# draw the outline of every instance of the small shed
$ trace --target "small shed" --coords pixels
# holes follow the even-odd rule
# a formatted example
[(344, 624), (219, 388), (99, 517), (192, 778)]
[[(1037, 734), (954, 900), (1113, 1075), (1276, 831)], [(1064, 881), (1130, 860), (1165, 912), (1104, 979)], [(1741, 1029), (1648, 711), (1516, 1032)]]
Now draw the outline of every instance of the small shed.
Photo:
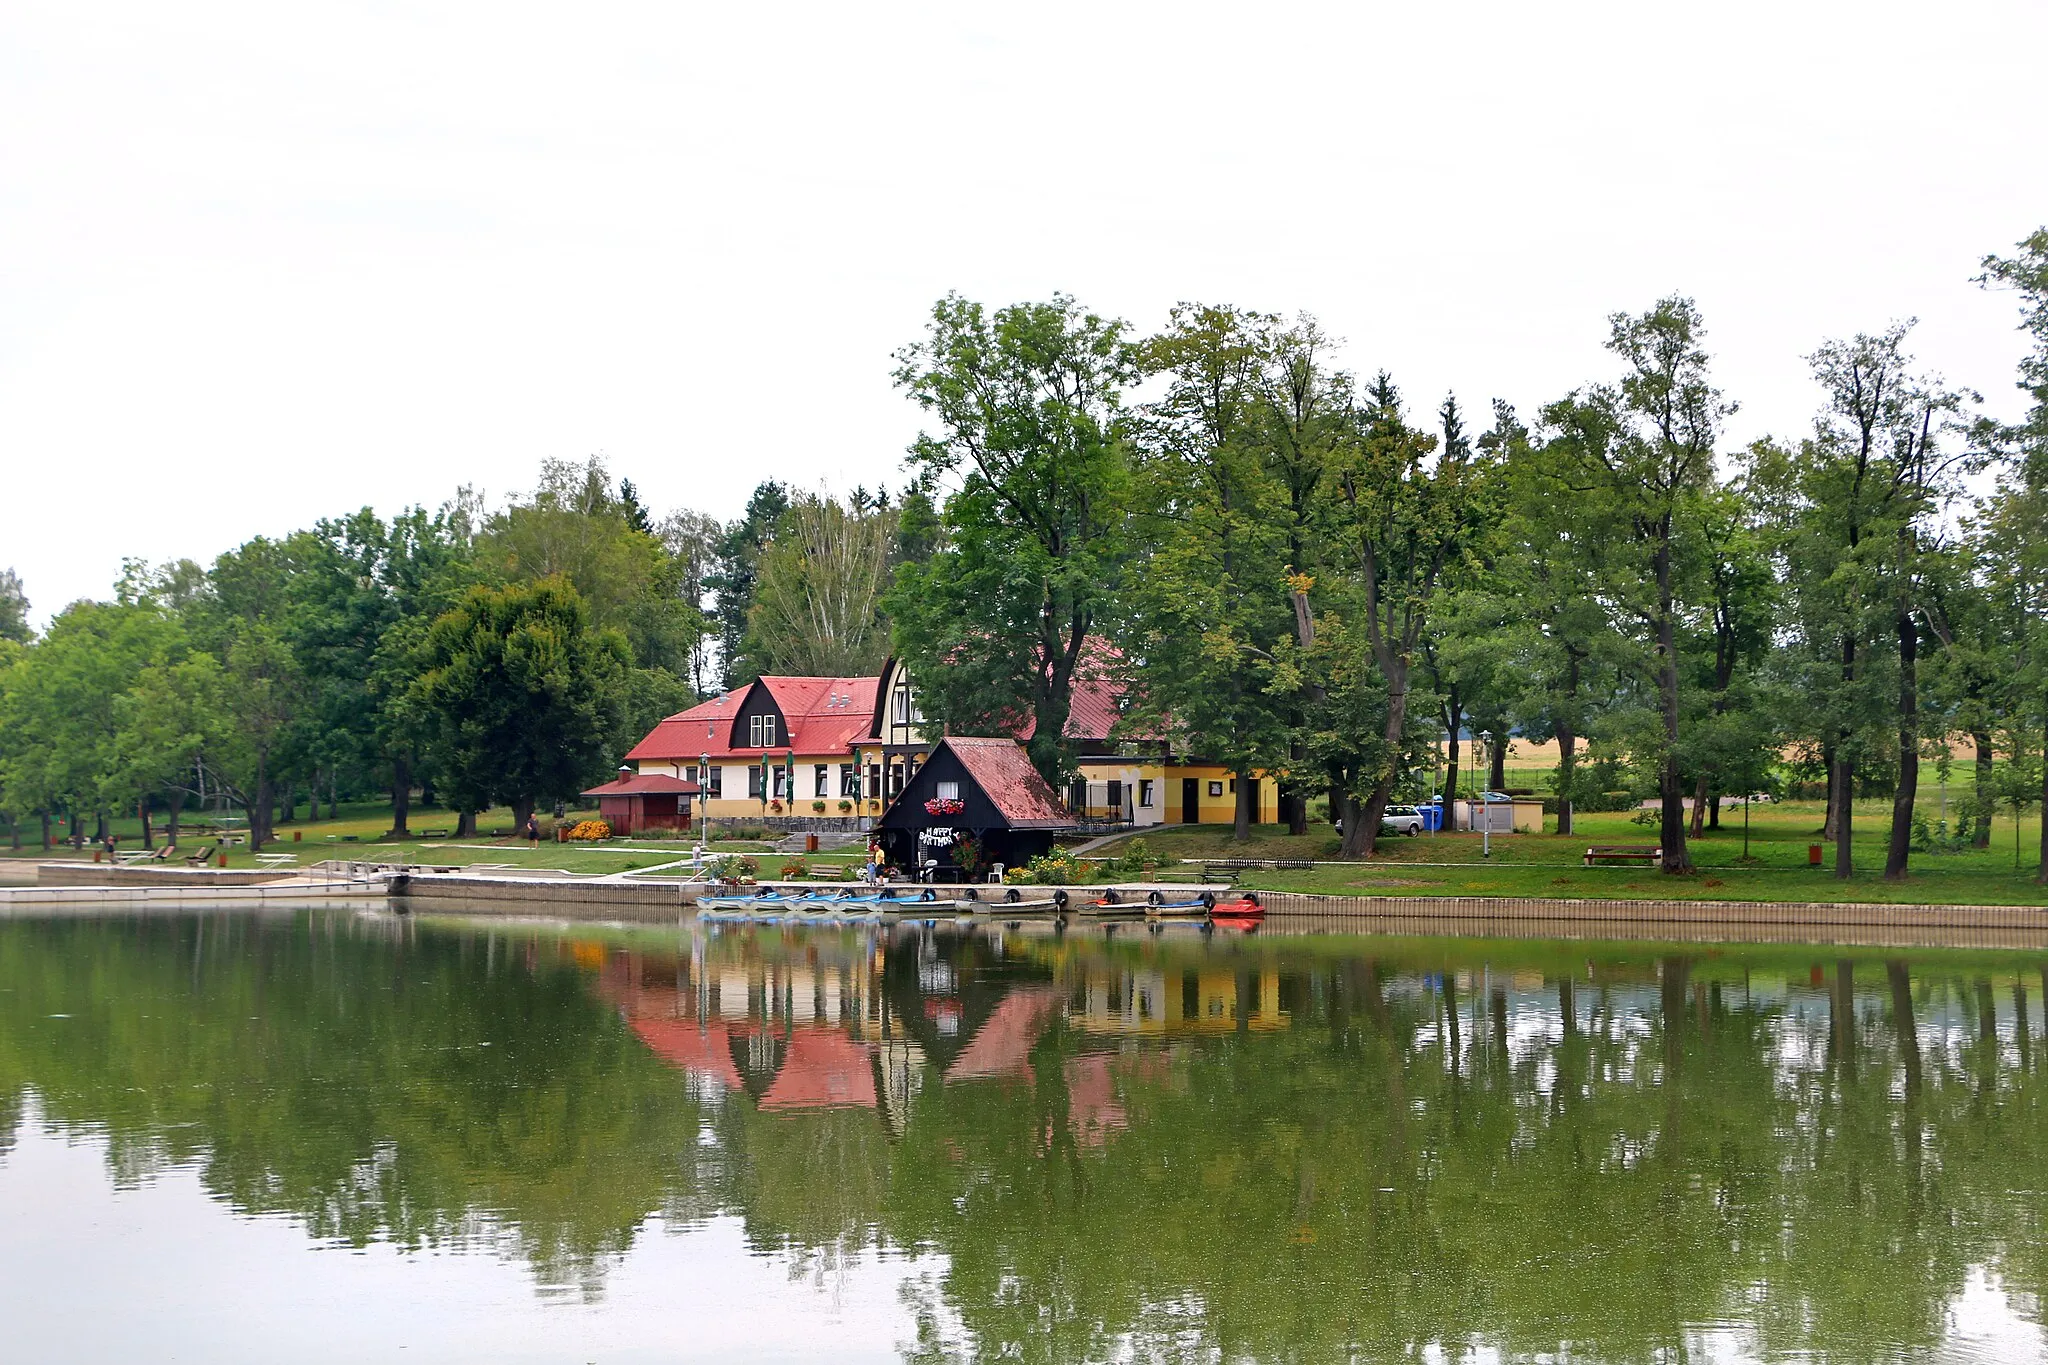
[(941, 740), (877, 822), (877, 831), (889, 863), (908, 873), (935, 862), (937, 879), (980, 879), (998, 863), (1013, 868), (1051, 850), (1054, 833), (1071, 825), (1053, 792), (1020, 744), (1009, 738), (948, 737)]
[(581, 795), (599, 800), (600, 815), (619, 836), (647, 830), (686, 831), (691, 828), (690, 802), (700, 791), (697, 783), (666, 775), (631, 773), (622, 768), (620, 779), (585, 791)]

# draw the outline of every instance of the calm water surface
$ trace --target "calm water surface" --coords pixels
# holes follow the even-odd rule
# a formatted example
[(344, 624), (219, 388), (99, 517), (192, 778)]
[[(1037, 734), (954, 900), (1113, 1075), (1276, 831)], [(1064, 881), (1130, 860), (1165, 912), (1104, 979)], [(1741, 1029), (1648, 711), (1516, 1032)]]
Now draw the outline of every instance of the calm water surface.
[(2043, 954), (1688, 948), (1489, 941), (949, 929), (660, 931), (414, 920), (319, 912), (0, 921), (0, 1348), (6, 1360), (1134, 1360), (2017, 1361), (2045, 1356)]

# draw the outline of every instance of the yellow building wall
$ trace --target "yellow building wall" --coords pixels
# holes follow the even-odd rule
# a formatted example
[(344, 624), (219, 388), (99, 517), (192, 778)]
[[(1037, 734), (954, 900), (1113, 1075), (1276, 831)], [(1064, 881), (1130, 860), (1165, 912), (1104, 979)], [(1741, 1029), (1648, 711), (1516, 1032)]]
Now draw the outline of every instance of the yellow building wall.
[[(1188, 765), (1168, 764), (1165, 770), (1165, 819), (1167, 823), (1229, 823), (1235, 821), (1236, 799), (1233, 788), (1233, 775), (1228, 769), (1214, 765)], [(1261, 773), (1256, 823), (1277, 823), (1279, 787), (1277, 781)], [(1188, 778), (1197, 780), (1197, 820), (1187, 821), (1182, 808), (1182, 781)], [(1221, 795), (1210, 795), (1210, 783), (1220, 783)]]

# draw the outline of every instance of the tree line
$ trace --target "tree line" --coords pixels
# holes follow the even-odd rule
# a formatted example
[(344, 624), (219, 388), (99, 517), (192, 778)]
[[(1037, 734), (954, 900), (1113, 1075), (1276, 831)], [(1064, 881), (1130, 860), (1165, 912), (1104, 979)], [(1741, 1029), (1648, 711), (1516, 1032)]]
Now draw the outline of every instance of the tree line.
[[(1370, 855), (1389, 802), (1416, 795), (1443, 739), (1455, 790), (1467, 733), (1556, 741), (1559, 830), (1590, 805), (1655, 797), (1664, 869), (1689, 871), (1688, 841), (1719, 820), (1719, 798), (1761, 788), (1787, 766), (1824, 790), (1838, 876), (1854, 872), (1849, 814), (1857, 800), (1890, 802), (1884, 875), (1899, 878), (1927, 832), (1915, 809), (1922, 762), (1967, 736), (1975, 777), (1953, 840), (1984, 845), (1994, 809), (2041, 801), (2048, 694), (2048, 228), (1984, 262), (1979, 282), (2015, 296), (2031, 346), (2017, 379), (2029, 402), (2021, 421), (2001, 424), (1912, 357), (1910, 322), (1818, 342), (1807, 360), (1820, 399), (1810, 429), (1730, 449), (1699, 308), (1681, 295), (1608, 319), (1609, 371), (1525, 414), (1499, 400), (1477, 415), (1452, 395), (1421, 417), (1388, 372), (1354, 376), (1316, 319), (1185, 303), (1150, 337), (1064, 297), (994, 309), (950, 295), (896, 360), (895, 381), (926, 417), (901, 491), (805, 492), (766, 480), (732, 523), (684, 510), (657, 519), (600, 461), (548, 463), (538, 488), (492, 513), (473, 492), (384, 521), (368, 511), (236, 548), (210, 566), (129, 564), (112, 602), (75, 603), (31, 641), (17, 580), (1, 578), (0, 809), (16, 820), (97, 812), (226, 801), (246, 811), (258, 841), (297, 806), (387, 787), (400, 833), (414, 789), (459, 817), (502, 802), (519, 818), (592, 782), (661, 715), (764, 673), (863, 675), (894, 651), (914, 665), (927, 715), (954, 733), (1021, 732), (1047, 779), (1064, 781), (1076, 755), (1064, 734), (1077, 685), (1101, 675), (1123, 685), (1121, 733), (1277, 779), (1288, 828), (1305, 834), (1314, 798), (1342, 823), (1346, 854)], [(1237, 834), (1249, 834), (1253, 782), (1238, 781)]]
[(760, 672), (872, 672), (887, 651), (887, 628), (873, 609), (896, 560), (936, 516), (914, 493), (899, 504), (861, 489), (845, 500), (765, 483), (732, 525), (686, 510), (655, 520), (632, 484), (596, 460), (546, 463), (538, 487), (493, 512), (468, 488), (433, 513), (417, 506), (387, 520), (367, 509), (278, 538), (256, 537), (210, 564), (127, 562), (111, 600), (70, 604), (36, 637), (17, 575), (0, 575), (0, 809), (19, 847), (23, 823), (37, 823), (46, 849), (59, 822), (74, 842), (103, 834), (110, 813), (140, 814), (147, 844), (161, 820), (172, 843), (190, 812), (239, 812), (258, 847), (302, 807), (313, 820), (342, 800), (388, 792), (395, 834), (407, 835), (415, 798), (453, 812), (457, 834), (473, 833), (476, 812), (506, 804), (517, 823), (593, 784), (657, 719)]

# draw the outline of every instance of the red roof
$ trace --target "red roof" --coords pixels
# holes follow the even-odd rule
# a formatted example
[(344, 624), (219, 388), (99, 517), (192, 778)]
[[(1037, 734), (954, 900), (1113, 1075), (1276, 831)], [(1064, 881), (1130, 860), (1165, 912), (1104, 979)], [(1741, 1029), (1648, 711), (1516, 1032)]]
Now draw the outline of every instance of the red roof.
[[(1070, 684), (1070, 712), (1062, 730), (1064, 738), (1076, 740), (1107, 740), (1121, 714), (1120, 703), (1126, 690), (1122, 681), (1113, 674), (1114, 667), (1122, 661), (1122, 652), (1101, 637), (1090, 636)], [(1026, 717), (1015, 738), (1027, 741), (1035, 734), (1036, 717)]]
[[(769, 676), (666, 718), (625, 756), (630, 761), (690, 762), (707, 753), (714, 759), (758, 759), (764, 754), (833, 755), (849, 753), (854, 742), (868, 737), (879, 683), (878, 676), (837, 678)], [(768, 689), (788, 727), (781, 741), (767, 749), (731, 745), (734, 720), (756, 686)]]
[(1008, 738), (949, 737), (940, 740), (939, 746), (951, 750), (1012, 829), (1063, 828), (1072, 822), (1061, 809), (1056, 796), (1018, 742)]
[(855, 1106), (869, 1108), (878, 1107), (871, 1050), (835, 1028), (799, 1028), (791, 1035), (784, 1062), (759, 1104), (762, 1110), (804, 1109)]
[(1012, 990), (1001, 1001), (945, 1073), (946, 1082), (1030, 1073), (1029, 1055), (1038, 1038), (1059, 1005), (1061, 991), (1051, 986), (1026, 986)]
[(698, 784), (666, 775), (644, 774), (621, 779), (584, 791), (582, 795), (595, 797), (654, 794), (696, 795), (699, 791)]
[(715, 1079), (730, 1091), (739, 1091), (744, 1084), (733, 1060), (728, 1032), (722, 1021), (699, 1026), (695, 1019), (643, 1015), (636, 1012), (628, 1016), (633, 1031), (654, 1054), (670, 1065), (691, 1074)]

